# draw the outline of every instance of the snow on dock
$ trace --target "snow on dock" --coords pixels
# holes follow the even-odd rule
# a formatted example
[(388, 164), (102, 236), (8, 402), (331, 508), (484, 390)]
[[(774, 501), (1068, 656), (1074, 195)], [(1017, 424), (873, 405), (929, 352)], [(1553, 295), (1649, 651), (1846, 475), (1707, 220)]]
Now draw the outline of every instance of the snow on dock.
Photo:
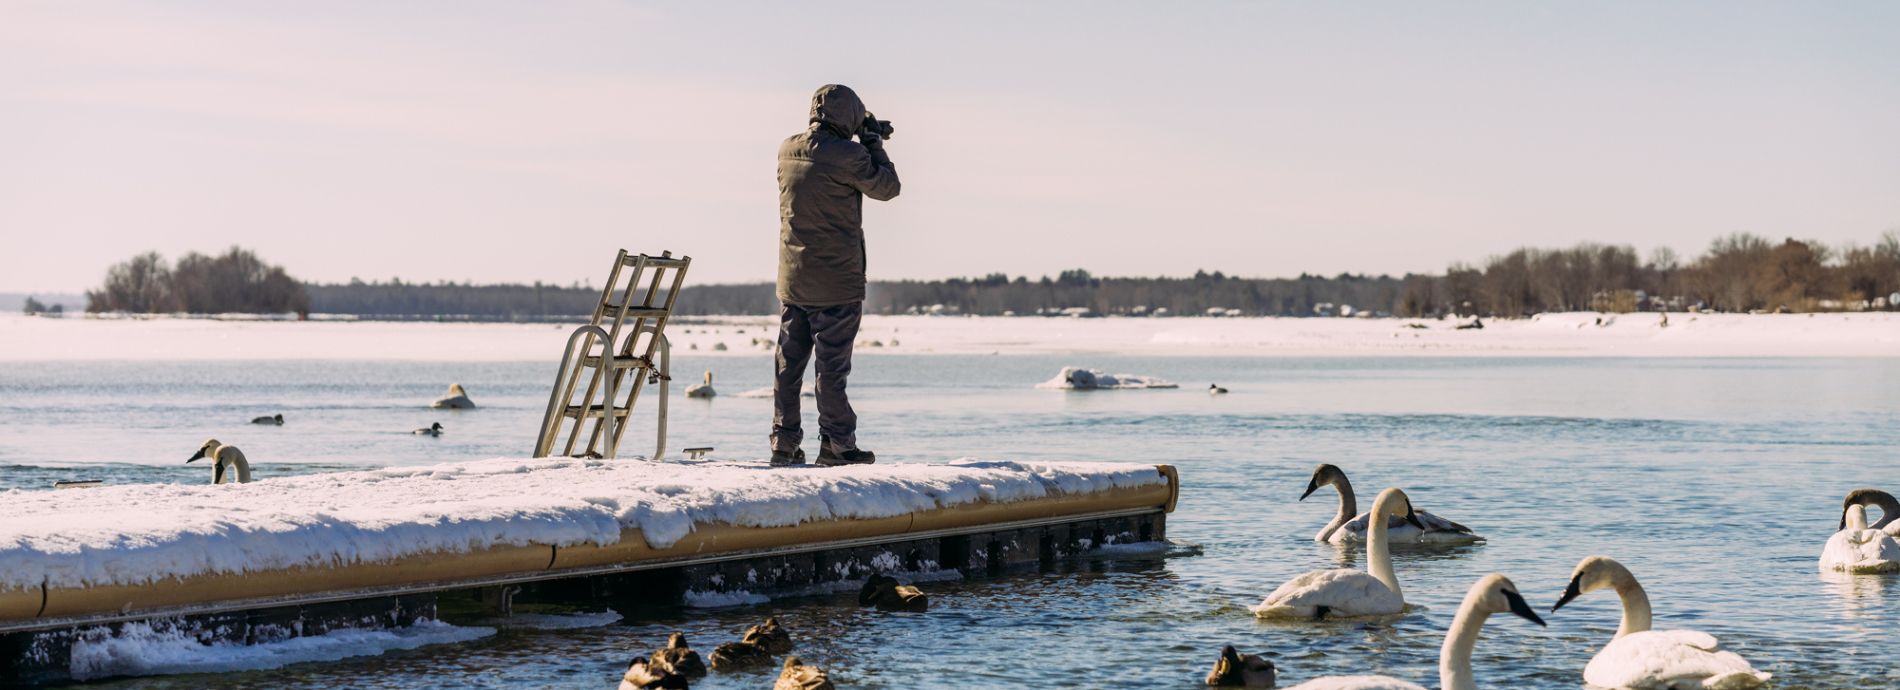
[(502, 459), (269, 479), (247, 484), (205, 485), (147, 484), (60, 491), (8, 491), (0, 511), (0, 590), (140, 585), (173, 578), (382, 562), (429, 553), (465, 553), (500, 546), (607, 546), (622, 540), (623, 529), (636, 530), (653, 549), (670, 547), (702, 525), (721, 523), (743, 527), (786, 527), (812, 521), (885, 518), (978, 502), (1005, 503), (1168, 483), (1154, 465), (1112, 463), (989, 462), (967, 459), (947, 464), (897, 464), (826, 468), (704, 461), (651, 463), (640, 460), (541, 459)]

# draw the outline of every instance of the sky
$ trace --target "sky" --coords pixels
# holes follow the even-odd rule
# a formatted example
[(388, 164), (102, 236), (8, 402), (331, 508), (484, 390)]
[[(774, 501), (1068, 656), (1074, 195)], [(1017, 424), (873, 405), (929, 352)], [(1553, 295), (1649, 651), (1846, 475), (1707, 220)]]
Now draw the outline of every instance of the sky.
[(897, 130), (887, 145), (904, 185), (901, 196), (865, 210), (871, 279), (922, 279), (1002, 273), (1040, 277), (1076, 267), (1109, 276), (1189, 275), (1199, 269), (1243, 276), (1431, 272), (1524, 246), (1558, 247), (1589, 241), (1699, 254), (1714, 237), (1736, 232), (1867, 245), (1900, 225), (1900, 8), (1893, 2), (1719, 2), (657, 3), (563, 0), (528, 2), (143, 2), (11, 0), (0, 5), (0, 292), (77, 292), (100, 284), (108, 266), (148, 250), (175, 257), (241, 245), (308, 281), (602, 282), (616, 249), (693, 256), (690, 283), (771, 281), (777, 262), (776, 144), (805, 127), (811, 91), (828, 82), (850, 85)]

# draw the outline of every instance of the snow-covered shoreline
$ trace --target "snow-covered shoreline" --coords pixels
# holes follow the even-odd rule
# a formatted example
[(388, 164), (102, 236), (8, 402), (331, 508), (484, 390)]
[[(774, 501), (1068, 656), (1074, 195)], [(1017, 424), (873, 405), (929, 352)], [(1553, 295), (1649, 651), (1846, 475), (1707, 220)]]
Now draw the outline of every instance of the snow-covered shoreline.
[(650, 547), (667, 548), (692, 532), (697, 524), (720, 523), (752, 527), (790, 526), (813, 520), (882, 518), (980, 501), (1006, 503), (1060, 494), (1082, 494), (1165, 483), (1153, 464), (985, 462), (968, 459), (948, 464), (901, 464), (824, 468), (773, 468), (764, 464), (703, 461), (651, 463), (636, 459), (604, 460), (545, 458), (492, 460), (311, 475), (223, 485), (142, 484), (59, 491), (0, 491), (0, 589), (142, 584), (167, 578), (388, 561), (425, 553), (466, 552), (498, 546), (610, 544), (620, 541), (623, 528), (640, 530)]
[[(858, 354), (1124, 354), (1166, 356), (1585, 356), (1686, 357), (1900, 357), (1900, 313), (1784, 314), (1603, 314), (1580, 312), (1542, 315), (1528, 319), (1483, 321), (1483, 329), (1458, 329), (1455, 320), (1319, 318), (1094, 318), (865, 316)], [(296, 360), (557, 361), (573, 324), (222, 321), (193, 319), (101, 319), (0, 316), (0, 361)], [(676, 355), (748, 357), (770, 355), (776, 321), (765, 316), (678, 320), (668, 330)]]

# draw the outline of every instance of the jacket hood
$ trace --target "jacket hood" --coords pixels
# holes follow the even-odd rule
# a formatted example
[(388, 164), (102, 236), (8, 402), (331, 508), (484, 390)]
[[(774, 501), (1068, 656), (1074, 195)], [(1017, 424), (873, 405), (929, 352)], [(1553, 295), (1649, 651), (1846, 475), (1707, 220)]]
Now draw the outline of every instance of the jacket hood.
[(859, 129), (865, 116), (865, 107), (852, 89), (842, 85), (831, 84), (822, 87), (814, 93), (809, 122), (829, 124), (848, 137)]

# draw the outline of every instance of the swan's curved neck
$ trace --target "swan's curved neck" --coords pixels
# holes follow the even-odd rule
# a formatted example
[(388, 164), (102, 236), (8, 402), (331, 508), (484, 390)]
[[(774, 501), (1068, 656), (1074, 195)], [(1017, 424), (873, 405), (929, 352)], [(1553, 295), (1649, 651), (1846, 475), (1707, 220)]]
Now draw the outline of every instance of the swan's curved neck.
[[(217, 450), (214, 469), (214, 484), (235, 483), (248, 483), (252, 481), (251, 469), (244, 455), (237, 448), (227, 446)], [(233, 471), (227, 471), (227, 464)]]
[(1339, 494), (1339, 507), (1336, 516), (1324, 527), (1316, 541), (1329, 541), (1332, 535), (1358, 515), (1356, 497), (1348, 479), (1342, 474), (1336, 476), (1332, 482)]
[(1477, 597), (1467, 597), (1459, 609), (1441, 647), (1439, 670), (1442, 690), (1477, 690), (1471, 665), (1471, 656), (1479, 633), (1490, 614), (1477, 609)]
[(1386, 515), (1392, 511), (1387, 501), (1379, 500), (1375, 502), (1369, 518), (1367, 539), (1368, 547), (1368, 572), (1383, 583), (1395, 594), (1403, 596), (1393, 567), (1388, 544), (1388, 528)]
[(1881, 518), (1866, 528), (1883, 529), (1900, 518), (1900, 501), (1896, 501), (1891, 495), (1880, 494), (1872, 497), (1871, 503), (1881, 509)]
[(1858, 505), (1850, 507), (1847, 511), (1845, 521), (1847, 530), (1863, 530), (1870, 529), (1868, 524), (1866, 512), (1864, 506)]
[(1615, 585), (1615, 590), (1622, 600), (1623, 615), (1616, 635), (1617, 639), (1628, 634), (1650, 630), (1652, 623), (1652, 611), (1650, 602), (1644, 589), (1632, 576), (1626, 573)]

